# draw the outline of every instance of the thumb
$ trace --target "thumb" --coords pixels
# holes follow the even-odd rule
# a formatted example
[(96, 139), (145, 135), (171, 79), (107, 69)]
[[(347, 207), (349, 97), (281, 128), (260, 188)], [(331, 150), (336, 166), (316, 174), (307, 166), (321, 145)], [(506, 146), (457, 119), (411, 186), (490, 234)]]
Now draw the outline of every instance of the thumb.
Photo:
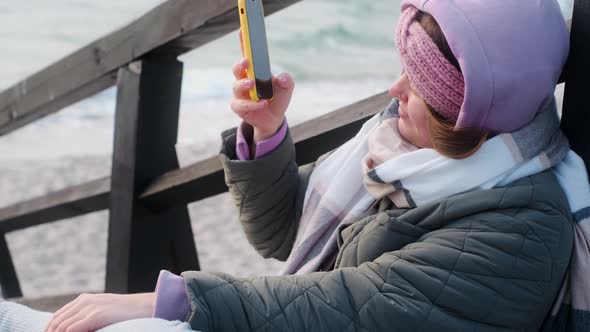
[(294, 89), (295, 84), (291, 76), (287, 73), (283, 73), (273, 78), (273, 98), (271, 106), (271, 110), (278, 113), (283, 114), (285, 113), (289, 105)]

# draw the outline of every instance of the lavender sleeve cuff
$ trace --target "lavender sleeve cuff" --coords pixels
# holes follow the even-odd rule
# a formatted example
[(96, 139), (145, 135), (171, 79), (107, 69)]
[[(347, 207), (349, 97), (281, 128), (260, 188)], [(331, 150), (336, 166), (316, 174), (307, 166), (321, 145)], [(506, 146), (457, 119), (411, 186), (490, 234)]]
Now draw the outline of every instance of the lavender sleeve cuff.
[(156, 287), (156, 302), (153, 317), (173, 321), (177, 320), (184, 321), (190, 310), (189, 300), (185, 290), (185, 286), (183, 278), (165, 270), (161, 270)]
[[(243, 121), (238, 128), (236, 136), (237, 137), (236, 146), (236, 154), (239, 160), (251, 160), (250, 154), (249, 143), (252, 139), (253, 133), (252, 127)], [(253, 159), (257, 159), (271, 152), (280, 145), (286, 135), (287, 129), (286, 118), (279, 130), (271, 137), (263, 141), (257, 143), (256, 148), (256, 153)]]

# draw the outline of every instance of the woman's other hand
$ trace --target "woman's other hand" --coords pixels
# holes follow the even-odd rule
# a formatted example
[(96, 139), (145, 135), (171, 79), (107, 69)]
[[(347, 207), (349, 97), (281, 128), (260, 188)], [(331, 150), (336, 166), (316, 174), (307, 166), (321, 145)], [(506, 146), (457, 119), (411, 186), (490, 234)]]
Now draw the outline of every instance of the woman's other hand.
[(255, 83), (254, 80), (247, 78), (247, 70), (249, 63), (248, 59), (243, 59), (233, 66), (232, 70), (236, 80), (233, 86), (233, 97), (231, 101), (231, 108), (237, 115), (254, 128), (254, 143), (267, 139), (276, 133), (283, 123), (286, 111), (290, 102), (294, 87), (294, 82), (290, 75), (286, 73), (282, 73), (276, 77), (272, 75), (272, 80), (274, 95), (272, 100), (261, 100), (258, 102), (252, 101), (249, 94), (249, 90), (253, 88)]
[(94, 331), (110, 325), (128, 320), (151, 317), (154, 309), (156, 296), (156, 293), (144, 293), (127, 295), (113, 294), (82, 294), (56, 312), (46, 328), (44, 332), (83, 332)]

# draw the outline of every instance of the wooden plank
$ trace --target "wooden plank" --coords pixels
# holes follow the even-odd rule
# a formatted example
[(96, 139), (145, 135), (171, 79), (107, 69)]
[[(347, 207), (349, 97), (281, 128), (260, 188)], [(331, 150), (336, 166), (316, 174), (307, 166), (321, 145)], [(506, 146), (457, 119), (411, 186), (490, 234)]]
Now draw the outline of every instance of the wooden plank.
[[(110, 176), (85, 184), (69, 188), (38, 198), (0, 209), (0, 229), (6, 232), (93, 212), (108, 208), (108, 197), (110, 189)], [(159, 209), (176, 204), (186, 204), (227, 191), (224, 181), (220, 158), (216, 155), (181, 169), (168, 172), (153, 181), (140, 195), (140, 199), (155, 208)], [(295, 126), (290, 129), (297, 147), (298, 162), (302, 164), (313, 160), (315, 156), (329, 150), (331, 145), (326, 147), (321, 146), (330, 142), (316, 142), (317, 148), (305, 148), (305, 141), (311, 138), (321, 138), (343, 126), (349, 125), (362, 120), (381, 110), (391, 98), (384, 92), (317, 118), (305, 122)], [(355, 130), (343, 128), (348, 138), (355, 134)]]
[(590, 84), (589, 80), (590, 76), (590, 41), (590, 0), (575, 0), (572, 21), (570, 39), (570, 51), (568, 60), (567, 79), (565, 86), (562, 120), (562, 129), (568, 137), (573, 150), (583, 158), (586, 165), (590, 165), (590, 132), (587, 127), (590, 122), (590, 114), (587, 110), (587, 95)]
[(17, 297), (21, 297), (22, 293), (10, 251), (6, 241), (5, 233), (0, 233), (0, 288), (2, 289), (2, 293), (6, 298)]
[[(118, 68), (150, 53), (165, 54), (177, 56), (214, 40), (238, 28), (237, 4), (235, 0), (169, 0), (128, 25), (86, 46), (0, 93), (0, 135), (5, 134), (114, 85)], [(269, 15), (301, 0), (266, 0), (265, 14)]]
[[(139, 105), (141, 78), (141, 62), (136, 62), (129, 65), (129, 68), (120, 68), (119, 73), (114, 138), (113, 159), (111, 177), (111, 194), (109, 200), (110, 208), (107, 253), (106, 283), (105, 292), (127, 293), (128, 272), (130, 263), (131, 237), (133, 225), (133, 215), (138, 212), (133, 211), (135, 198), (135, 169), (136, 165), (135, 147), (137, 143), (137, 134), (139, 118)], [(113, 224), (114, 219), (118, 221), (117, 225)]]
[(161, 268), (177, 273), (187, 270), (198, 270), (199, 266), (187, 207), (179, 205), (162, 212), (149, 210), (137, 198), (149, 183), (166, 172), (179, 167), (175, 149), (177, 138), (183, 65), (176, 57), (154, 57), (133, 63), (127, 68), (122, 68), (119, 73), (112, 169), (105, 291), (119, 293), (151, 291)]
[(101, 210), (108, 208), (108, 198), (110, 190), (110, 177), (106, 177), (76, 186), (71, 187), (20, 203), (0, 209), (0, 232), (9, 232), (55, 221), (69, 218)]

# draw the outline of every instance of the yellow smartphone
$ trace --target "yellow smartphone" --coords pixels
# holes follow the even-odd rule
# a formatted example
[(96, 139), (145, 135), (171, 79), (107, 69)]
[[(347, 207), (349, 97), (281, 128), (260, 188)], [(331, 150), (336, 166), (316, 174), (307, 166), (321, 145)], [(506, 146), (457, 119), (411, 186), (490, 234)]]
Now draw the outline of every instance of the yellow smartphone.
[(271, 73), (264, 19), (264, 13), (262, 0), (238, 0), (238, 6), (243, 44), (244, 55), (249, 60), (248, 77), (255, 81), (255, 86), (250, 91), (250, 96), (253, 101), (258, 101), (262, 99), (272, 100), (273, 96), (272, 75)]

